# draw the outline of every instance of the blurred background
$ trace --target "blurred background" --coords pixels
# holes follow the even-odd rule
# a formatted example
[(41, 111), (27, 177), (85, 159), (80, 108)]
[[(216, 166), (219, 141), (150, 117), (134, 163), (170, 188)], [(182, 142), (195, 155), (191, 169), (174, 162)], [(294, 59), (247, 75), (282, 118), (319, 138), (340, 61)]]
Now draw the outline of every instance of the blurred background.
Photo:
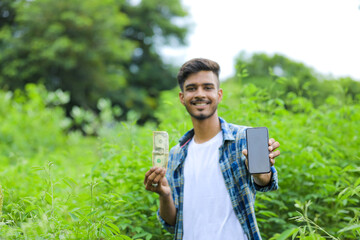
[(308, 66), (325, 75), (331, 75), (335, 77), (348, 76), (360, 80), (360, 70), (357, 66), (360, 61), (360, 35), (358, 31), (360, 21), (359, 6), (359, 0), (343, 1), (334, 0), (330, 1), (323, 0), (315, 1), (308, 0), (298, 1), (275, 0), (271, 1), (261, 0), (254, 1), (232, 0), (225, 0), (221, 2), (212, 0), (208, 1), (202, 0), (194, 1), (184, 0), (183, 4), (189, 13), (190, 22), (187, 47), (181, 48), (165, 48), (165, 56), (169, 55), (176, 56), (179, 62), (198, 56), (203, 56), (218, 61), (222, 67), (222, 80), (231, 77), (235, 72), (235, 59), (242, 51), (251, 54), (261, 52), (271, 55), (277, 53), (304, 63)]
[(360, 18), (359, 1), (353, 0), (286, 1), (196, 0), (0, 0), (0, 239), (172, 239), (171, 235), (162, 230), (156, 218), (158, 199), (157, 195), (145, 191), (142, 183), (145, 172), (151, 167), (152, 131), (159, 130), (169, 131), (171, 148), (192, 125), (186, 112), (179, 103), (176, 76), (179, 67), (186, 61), (195, 57), (204, 57), (217, 61), (221, 66), (221, 80), (225, 95), (219, 107), (219, 115), (236, 124), (251, 126), (267, 126), (275, 138), (281, 142), (281, 156), (277, 163), (280, 191), (257, 195), (256, 210), (263, 239), (360, 239), (360, 167), (359, 143), (360, 119)]
[[(183, 62), (195, 57), (206, 57), (219, 62), (222, 68), (221, 79), (225, 80), (236, 76), (237, 60), (249, 61), (253, 54), (264, 54), (271, 58), (275, 53), (295, 62), (299, 62), (328, 79), (346, 77), (356, 80), (360, 80), (360, 69), (357, 65), (360, 61), (360, 35), (358, 29), (360, 22), (359, 1), (287, 1), (283, 0), (254, 2), (227, 0), (220, 3), (216, 1), (122, 1), (70, 1), (33, 1), (1, 0), (0, 5), (0, 88), (7, 90), (23, 89), (27, 83), (41, 83), (50, 91), (60, 90), (70, 93), (70, 101), (65, 105), (68, 116), (75, 105), (93, 111), (98, 111), (96, 105), (99, 98), (106, 98), (123, 110), (118, 119), (124, 120), (131, 109), (141, 115), (137, 123), (142, 124), (149, 120), (154, 120), (153, 111), (158, 107), (158, 98), (161, 91), (176, 87), (176, 71)], [(275, 63), (268, 67), (275, 67)]]

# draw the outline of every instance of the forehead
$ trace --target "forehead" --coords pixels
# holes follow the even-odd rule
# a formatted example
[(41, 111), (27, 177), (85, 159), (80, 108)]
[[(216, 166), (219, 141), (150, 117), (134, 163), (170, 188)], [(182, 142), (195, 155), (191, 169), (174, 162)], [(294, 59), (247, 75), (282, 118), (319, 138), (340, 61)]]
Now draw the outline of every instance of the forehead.
[(216, 75), (211, 71), (199, 71), (201, 72), (194, 73), (189, 75), (185, 81), (184, 84), (184, 86), (186, 86), (190, 84), (195, 84), (199, 85), (204, 84), (212, 84), (216, 85), (218, 84), (218, 80)]

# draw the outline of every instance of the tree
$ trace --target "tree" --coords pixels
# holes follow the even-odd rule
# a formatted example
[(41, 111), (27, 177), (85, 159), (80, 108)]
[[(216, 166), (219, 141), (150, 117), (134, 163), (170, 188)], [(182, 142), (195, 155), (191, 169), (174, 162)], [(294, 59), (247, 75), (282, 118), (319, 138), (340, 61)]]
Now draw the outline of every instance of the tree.
[(28, 83), (41, 82), (45, 84), (48, 89), (52, 90), (60, 88), (71, 93), (71, 103), (90, 108), (95, 107), (96, 102), (109, 87), (119, 88), (124, 81), (122, 74), (114, 74), (122, 71), (120, 63), (130, 58), (134, 45), (129, 41), (118, 37), (129, 20), (126, 15), (118, 11), (114, 6), (119, 6), (121, 2), (114, 0), (101, 1), (95, 0), (84, 1), (78, 0), (66, 0), (60, 1), (42, 0), (34, 1), (21, 1), (16, 6), (17, 15), (16, 24), (11, 27), (5, 27), (1, 30), (0, 37), (3, 42), (2, 54), (0, 58), (0, 81), (2, 85), (11, 89), (22, 88)]
[(139, 122), (142, 123), (148, 119), (153, 117), (153, 111), (157, 108), (158, 104), (157, 100), (161, 91), (171, 89), (176, 86), (176, 72), (171, 64), (164, 63), (159, 52), (160, 47), (164, 45), (170, 45), (175, 46), (185, 44), (184, 40), (187, 33), (187, 28), (174, 23), (174, 19), (182, 19), (187, 16), (187, 12), (182, 7), (179, 0), (143, 0), (136, 4), (132, 4), (133, 1), (126, 1), (121, 11), (128, 15), (131, 21), (123, 33), (123, 37), (136, 43), (137, 47), (133, 53), (131, 61), (123, 63), (127, 71), (128, 86), (122, 89), (122, 94), (117, 96), (119, 103), (125, 103), (124, 109), (135, 109), (142, 113)]
[(11, 25), (14, 23), (15, 15), (15, 11), (13, 7), (12, 6), (12, 2), (13, 4), (14, 0), (4, 0), (0, 1), (0, 30), (3, 26), (7, 25)]
[(287, 109), (292, 110), (295, 98), (297, 102), (301, 98), (302, 103), (295, 103), (298, 105), (302, 105), (306, 106), (307, 103), (311, 104), (316, 107), (320, 106), (326, 102), (331, 102), (339, 104), (348, 104), (354, 102), (359, 101), (360, 97), (360, 83), (350, 78), (330, 79), (317, 73), (312, 69), (304, 64), (287, 58), (284, 56), (276, 54), (271, 56), (261, 53), (254, 54), (248, 58), (243, 52), (236, 60), (237, 77), (245, 74), (247, 77), (242, 81), (245, 83), (252, 83), (265, 90), (274, 99), (283, 99)]
[(250, 82), (262, 87), (268, 87), (275, 83), (275, 80), (279, 81), (279, 77), (282, 82), (281, 87), (278, 86), (275, 90), (278, 97), (280, 92), (285, 93), (292, 92), (300, 96), (311, 97), (311, 94), (309, 90), (310, 86), (313, 86), (317, 84), (316, 76), (314, 70), (310, 68), (302, 63), (291, 60), (284, 56), (277, 54), (270, 56), (263, 53), (256, 53), (249, 57), (242, 53), (236, 60), (236, 64), (237, 74), (240, 74), (245, 68), (249, 78), (244, 79), (244, 82)]
[(36, 0), (32, 1), (20, 0), (11, 4), (7, 3), (14, 10), (15, 21), (4, 24), (0, 31), (0, 86), (10, 90), (22, 88), (28, 83), (42, 83), (50, 90), (62, 89), (71, 93), (71, 100), (68, 107), (68, 111), (75, 105), (90, 109), (96, 109), (96, 102), (102, 97), (109, 98), (116, 104), (120, 105), (125, 113), (129, 110), (142, 111), (142, 122), (151, 117), (153, 111), (157, 106), (157, 98), (161, 90), (175, 87), (174, 74), (170, 65), (163, 63), (157, 49), (162, 45), (175, 42), (183, 44), (186, 31), (186, 27), (179, 27), (171, 21), (177, 17), (182, 17), (186, 15), (180, 4), (179, 0), (158, 0), (154, 1), (144, 0), (136, 4), (132, 1), (118, 0), (64, 0), (60, 1), (52, 0)]

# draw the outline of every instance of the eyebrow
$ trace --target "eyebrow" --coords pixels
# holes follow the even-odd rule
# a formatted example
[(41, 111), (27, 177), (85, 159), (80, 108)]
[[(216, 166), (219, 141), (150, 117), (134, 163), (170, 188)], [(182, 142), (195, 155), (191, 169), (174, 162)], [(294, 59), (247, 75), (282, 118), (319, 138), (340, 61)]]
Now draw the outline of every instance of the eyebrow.
[[(204, 86), (215, 86), (215, 84), (211, 83), (205, 83), (200, 85)], [(198, 85), (196, 84), (188, 84), (184, 86), (186, 87), (185, 88), (191, 87), (195, 87)]]

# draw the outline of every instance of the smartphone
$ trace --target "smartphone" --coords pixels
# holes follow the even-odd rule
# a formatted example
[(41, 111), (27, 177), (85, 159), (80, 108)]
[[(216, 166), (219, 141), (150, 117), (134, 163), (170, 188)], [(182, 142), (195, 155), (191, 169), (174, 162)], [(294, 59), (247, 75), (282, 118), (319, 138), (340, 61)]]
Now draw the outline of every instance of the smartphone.
[(247, 155), (248, 160), (248, 164), (249, 172), (252, 174), (262, 173), (266, 173), (270, 172), (270, 162), (269, 153), (270, 153), (268, 149), (269, 145), (268, 144), (269, 140), (268, 133), (268, 129), (265, 127), (257, 127), (255, 128), (250, 128), (246, 129), (246, 137), (248, 156)]

